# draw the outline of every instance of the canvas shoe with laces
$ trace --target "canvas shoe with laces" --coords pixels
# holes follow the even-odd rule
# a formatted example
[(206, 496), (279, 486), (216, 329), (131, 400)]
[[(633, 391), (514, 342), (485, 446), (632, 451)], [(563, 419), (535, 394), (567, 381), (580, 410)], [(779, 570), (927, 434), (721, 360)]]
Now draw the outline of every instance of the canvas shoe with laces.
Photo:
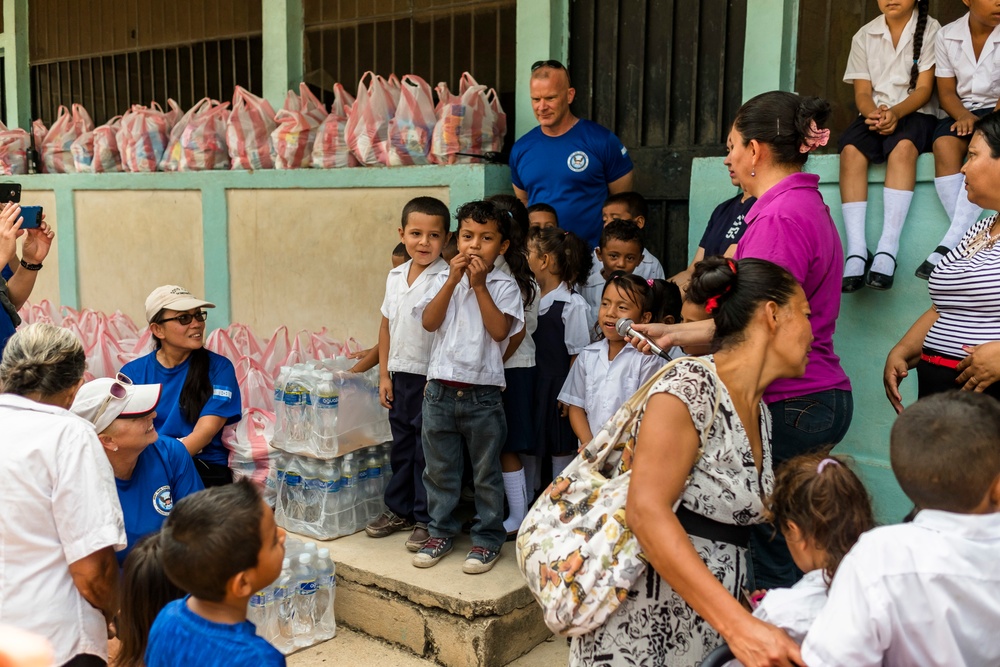
[(453, 550), (453, 538), (449, 537), (440, 538), (430, 537), (424, 545), (415, 555), (412, 560), (412, 564), (416, 567), (421, 568), (428, 568), (434, 565)]
[(468, 554), (466, 559), (463, 564), (463, 572), (470, 574), (477, 574), (486, 572), (492, 569), (500, 555), (500, 549), (496, 550), (481, 546), (474, 546)]

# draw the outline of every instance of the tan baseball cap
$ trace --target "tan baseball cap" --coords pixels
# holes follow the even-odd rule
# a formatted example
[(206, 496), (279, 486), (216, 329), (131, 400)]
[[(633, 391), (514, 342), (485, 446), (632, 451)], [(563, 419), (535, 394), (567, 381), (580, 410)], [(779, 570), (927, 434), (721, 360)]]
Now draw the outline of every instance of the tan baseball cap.
[(70, 410), (75, 414), (94, 424), (97, 433), (102, 433), (116, 418), (137, 418), (148, 414), (156, 408), (160, 397), (161, 384), (134, 385), (126, 378), (119, 373), (119, 378), (98, 378), (83, 385), (78, 391)]
[(177, 311), (185, 311), (197, 308), (214, 308), (215, 304), (195, 297), (187, 290), (182, 287), (174, 285), (164, 285), (153, 290), (145, 301), (145, 315), (148, 323), (152, 323), (157, 314), (164, 309), (169, 309)]

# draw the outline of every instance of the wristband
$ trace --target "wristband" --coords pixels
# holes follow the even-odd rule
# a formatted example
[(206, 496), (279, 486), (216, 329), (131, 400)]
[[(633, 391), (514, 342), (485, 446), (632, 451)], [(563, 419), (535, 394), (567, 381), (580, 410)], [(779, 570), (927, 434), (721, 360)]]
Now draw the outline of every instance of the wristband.
[(32, 271), (38, 271), (43, 268), (43, 264), (40, 263), (36, 264), (30, 264), (25, 262), (23, 258), (20, 261), (20, 266), (27, 270)]

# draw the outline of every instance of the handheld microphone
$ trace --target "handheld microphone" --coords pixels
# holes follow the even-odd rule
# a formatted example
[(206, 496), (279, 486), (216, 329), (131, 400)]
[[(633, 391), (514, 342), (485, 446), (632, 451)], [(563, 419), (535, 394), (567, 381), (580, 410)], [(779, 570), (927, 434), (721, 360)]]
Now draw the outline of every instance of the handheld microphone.
[(633, 320), (626, 318), (621, 318), (616, 323), (616, 332), (624, 337), (629, 337), (639, 339), (648, 343), (652, 352), (657, 355), (665, 359), (670, 358), (666, 352), (654, 343), (646, 336), (633, 328)]

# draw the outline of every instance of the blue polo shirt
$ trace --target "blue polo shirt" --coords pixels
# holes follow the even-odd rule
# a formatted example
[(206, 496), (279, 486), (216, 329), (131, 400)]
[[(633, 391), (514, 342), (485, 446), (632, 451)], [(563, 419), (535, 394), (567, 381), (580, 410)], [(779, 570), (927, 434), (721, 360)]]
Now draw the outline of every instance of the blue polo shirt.
[[(179, 405), (179, 398), (188, 372), (190, 357), (174, 368), (166, 368), (157, 361), (155, 351), (125, 364), (121, 371), (137, 384), (162, 384), (162, 389), (154, 425), (161, 436), (180, 438), (187, 436), (193, 431), (195, 424), (186, 420)], [(226, 424), (237, 423), (241, 417), (241, 398), (233, 364), (226, 358), (209, 350), (209, 374), (213, 392), (198, 417), (218, 416), (226, 418)], [(221, 430), (213, 436), (210, 443), (194, 457), (215, 465), (228, 465), (228, 451), (221, 442)]]
[(513, 147), (509, 161), (513, 185), (528, 193), (529, 206), (538, 203), (550, 204), (556, 210), (560, 228), (576, 233), (592, 247), (598, 247), (603, 226), (601, 211), (604, 202), (608, 196), (608, 184), (619, 179), (634, 169), (627, 150), (611, 131), (595, 122), (580, 118), (569, 131), (557, 137), (546, 136), (538, 126), (520, 138)]
[(158, 440), (142, 451), (129, 481), (116, 478), (117, 491), (124, 517), (127, 540), (127, 548), (116, 553), (120, 567), (137, 541), (146, 535), (158, 531), (175, 503), (186, 496), (205, 489), (192, 459), (182, 443), (173, 438), (160, 436)]
[[(9, 315), (0, 307), (0, 357), (10, 337), (15, 333), (16, 329)], [(8, 265), (5, 264), (0, 271), (0, 275), (4, 281), (8, 281), (13, 275), (13, 272)]]

